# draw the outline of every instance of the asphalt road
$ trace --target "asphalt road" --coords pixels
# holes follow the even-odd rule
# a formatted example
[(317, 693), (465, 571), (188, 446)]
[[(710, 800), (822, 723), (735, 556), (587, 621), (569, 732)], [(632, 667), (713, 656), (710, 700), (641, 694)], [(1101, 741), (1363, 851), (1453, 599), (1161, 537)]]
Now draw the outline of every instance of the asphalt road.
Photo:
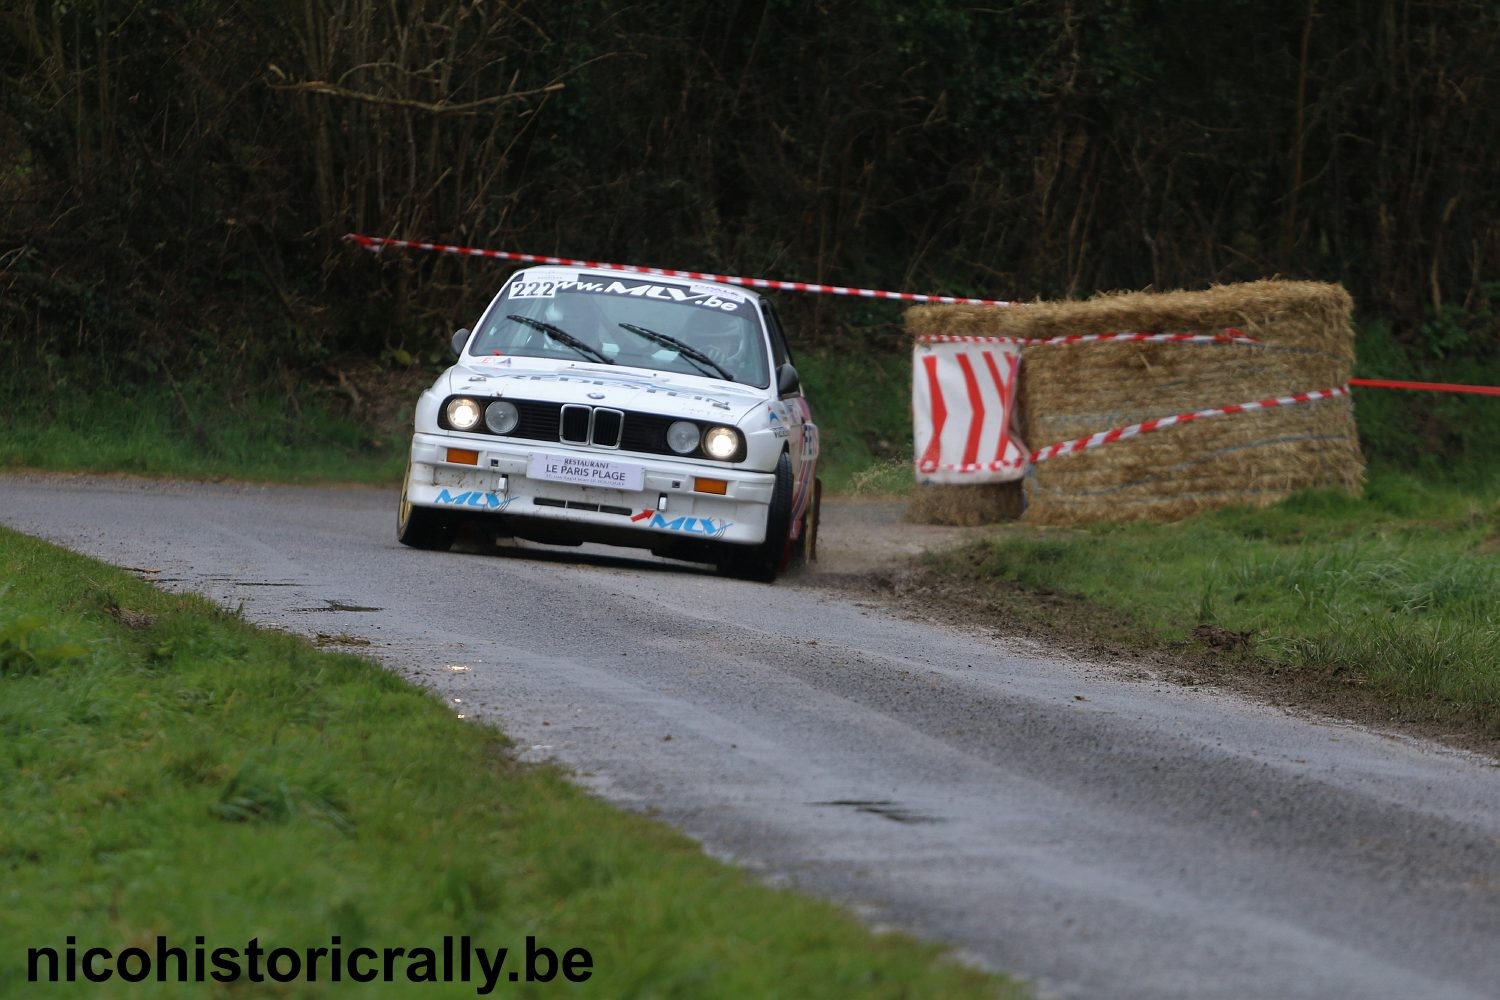
[[(438, 693), (461, 715), (498, 721), (530, 758), (563, 761), (609, 799), (658, 812), (708, 846), (767, 877), (851, 904), (867, 919), (950, 942), (968, 959), (1035, 979), (1044, 995), (1109, 998), (1500, 997), (1500, 769), (1484, 759), (1337, 723), (1301, 718), (1224, 694), (1127, 679), (1117, 670), (1049, 656), (1031, 644), (911, 622), (821, 585), (817, 573), (767, 588), (609, 550), (519, 550), (493, 555), (416, 553), (393, 542), (395, 494), (377, 491), (178, 484), (0, 476), (0, 522), (235, 606), (252, 620), (302, 632), (369, 638), (368, 652)], [(824, 531), (833, 556), (908, 537), (892, 509), (831, 506)]]

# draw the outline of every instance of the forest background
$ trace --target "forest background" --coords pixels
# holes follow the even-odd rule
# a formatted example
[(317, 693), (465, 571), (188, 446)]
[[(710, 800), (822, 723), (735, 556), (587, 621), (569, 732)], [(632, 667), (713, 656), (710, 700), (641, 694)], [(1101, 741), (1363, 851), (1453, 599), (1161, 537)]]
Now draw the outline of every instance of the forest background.
[[(497, 2), (0, 0), (0, 334), (16, 399), (65, 389), (82, 359), (113, 385), (180, 386), (220, 371), (292, 386), (331, 379), (353, 358), (396, 368), (437, 364), (452, 329), (469, 323), (508, 271), (493, 263), (400, 252), (374, 256), (340, 242), (349, 231), (569, 256), (845, 284), (1019, 299), (1082, 296), (1106, 289), (1175, 288), (1276, 275), (1344, 282), (1359, 303), (1364, 374), (1493, 381), (1500, 363), (1500, 60), (1500, 6), (1490, 0), (1078, 0), (743, 2)], [(789, 296), (782, 306), (803, 348), (846, 357), (899, 350), (899, 310), (889, 305)], [(1476, 452), (1495, 425), (1430, 396), (1392, 413), (1379, 446), (1394, 456)]]

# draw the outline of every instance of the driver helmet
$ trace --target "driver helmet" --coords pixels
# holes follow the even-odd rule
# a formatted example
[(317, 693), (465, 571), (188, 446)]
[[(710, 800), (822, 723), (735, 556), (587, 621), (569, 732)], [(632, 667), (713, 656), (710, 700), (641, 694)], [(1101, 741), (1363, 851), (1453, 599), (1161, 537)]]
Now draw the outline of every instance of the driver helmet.
[(694, 323), (691, 343), (709, 356), (717, 363), (734, 372), (745, 353), (748, 342), (744, 320), (732, 315), (707, 313)]
[(563, 293), (548, 301), (543, 313), (543, 319), (597, 349), (601, 347), (599, 331), (601, 319), (595, 306), (582, 295)]

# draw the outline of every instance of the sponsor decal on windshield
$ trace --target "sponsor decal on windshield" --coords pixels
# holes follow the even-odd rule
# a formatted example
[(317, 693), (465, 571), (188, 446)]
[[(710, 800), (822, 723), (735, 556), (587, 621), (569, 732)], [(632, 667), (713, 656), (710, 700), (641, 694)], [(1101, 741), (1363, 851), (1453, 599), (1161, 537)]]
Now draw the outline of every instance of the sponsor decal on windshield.
[(748, 306), (748, 299), (742, 293), (707, 285), (695, 283), (685, 288), (679, 285), (642, 280), (602, 280), (562, 279), (558, 280), (521, 280), (512, 284), (507, 297), (511, 299), (551, 299), (560, 293), (580, 293), (630, 297), (680, 303), (727, 312), (734, 312)]
[(742, 292), (732, 289), (697, 283), (691, 283), (688, 288), (694, 293), (717, 297), (739, 303), (746, 302), (749, 298)]

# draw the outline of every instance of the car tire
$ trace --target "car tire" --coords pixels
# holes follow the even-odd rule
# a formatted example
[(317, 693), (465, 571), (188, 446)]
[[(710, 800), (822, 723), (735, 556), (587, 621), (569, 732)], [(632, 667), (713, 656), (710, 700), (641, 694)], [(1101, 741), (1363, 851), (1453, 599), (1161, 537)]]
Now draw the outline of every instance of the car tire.
[(427, 508), (414, 505), (408, 500), (408, 487), (412, 470), (409, 462), (401, 494), (398, 512), (397, 539), (401, 544), (418, 549), (434, 551), (447, 551), (453, 546), (456, 525), (453, 516)]
[(759, 544), (747, 546), (727, 546), (717, 565), (720, 573), (738, 578), (768, 583), (773, 582), (785, 566), (789, 553), (789, 534), (793, 493), (793, 477), (789, 458), (784, 452), (778, 461), (764, 540)]

